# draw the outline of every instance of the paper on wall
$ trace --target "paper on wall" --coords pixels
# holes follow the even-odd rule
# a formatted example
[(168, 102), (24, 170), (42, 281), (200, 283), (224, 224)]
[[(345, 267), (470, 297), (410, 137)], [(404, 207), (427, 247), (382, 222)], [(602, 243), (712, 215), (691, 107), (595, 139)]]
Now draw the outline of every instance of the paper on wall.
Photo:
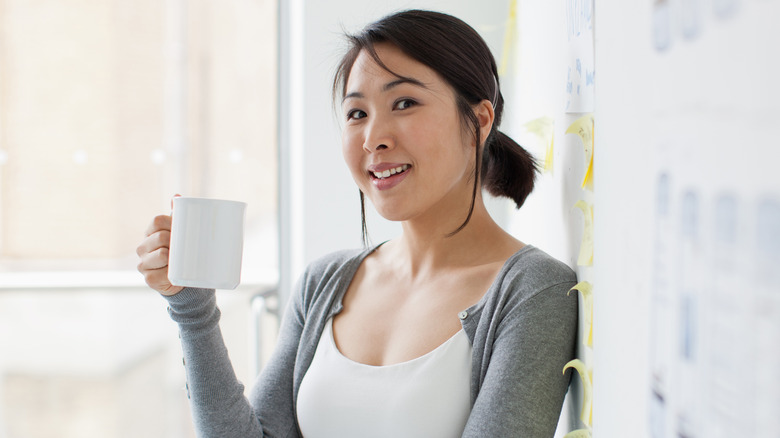
[(592, 376), (591, 371), (587, 370), (585, 364), (579, 359), (573, 359), (564, 366), (563, 370), (564, 374), (568, 368), (574, 368), (578, 373), (582, 382), (583, 388), (583, 397), (582, 408), (580, 418), (583, 423), (589, 426), (592, 426)]
[(566, 134), (576, 134), (580, 137), (584, 149), (586, 172), (582, 184), (582, 188), (593, 189), (593, 166), (594, 144), (594, 119), (592, 113), (579, 118), (570, 125), (566, 130)]
[(509, 11), (505, 25), (506, 27), (504, 37), (502, 55), (501, 54), (500, 64), (498, 68), (498, 74), (502, 77), (506, 75), (511, 54), (515, 52), (516, 37), (515, 26), (516, 28), (517, 6), (517, 0), (510, 0)]
[(579, 429), (570, 432), (565, 435), (564, 438), (591, 438), (591, 434), (589, 430), (585, 429)]
[(582, 200), (580, 200), (573, 206), (579, 209), (583, 214), (584, 219), (583, 232), (577, 263), (578, 266), (588, 266), (592, 265), (593, 257), (593, 206)]
[(566, 84), (566, 92), (567, 100), (565, 106), (565, 112), (570, 113), (592, 112), (594, 108), (594, 81), (595, 77), (593, 31), (593, 0), (565, 0), (566, 10), (566, 26), (568, 37), (568, 66)]
[(584, 342), (586, 346), (591, 347), (593, 346), (593, 305), (592, 284), (587, 281), (581, 281), (571, 288), (569, 292), (573, 290), (578, 290), (582, 295), (583, 299), (585, 323), (588, 335)]
[(554, 120), (550, 117), (545, 116), (526, 122), (523, 126), (530, 132), (536, 135), (541, 141), (544, 146), (545, 150), (543, 166), (543, 172), (549, 173), (553, 173), (553, 154), (554, 132)]

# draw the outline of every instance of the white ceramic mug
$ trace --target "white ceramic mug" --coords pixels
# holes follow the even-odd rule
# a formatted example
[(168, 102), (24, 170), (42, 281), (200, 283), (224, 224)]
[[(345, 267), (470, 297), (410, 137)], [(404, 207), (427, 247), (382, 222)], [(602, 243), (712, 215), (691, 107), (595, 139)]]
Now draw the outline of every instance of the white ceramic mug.
[(172, 224), (169, 257), (168, 278), (172, 285), (179, 286), (220, 289), (235, 289), (240, 282), (243, 248), (244, 220), (246, 204), (242, 202), (214, 199), (183, 197), (175, 197), (173, 201)]

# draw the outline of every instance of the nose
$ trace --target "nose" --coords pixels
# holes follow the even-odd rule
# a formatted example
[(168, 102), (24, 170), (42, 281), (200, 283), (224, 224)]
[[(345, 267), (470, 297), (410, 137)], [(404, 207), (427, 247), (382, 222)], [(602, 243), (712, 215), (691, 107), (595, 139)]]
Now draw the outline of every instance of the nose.
[(363, 149), (368, 152), (376, 152), (393, 148), (395, 144), (391, 123), (375, 116), (368, 124), (366, 128)]

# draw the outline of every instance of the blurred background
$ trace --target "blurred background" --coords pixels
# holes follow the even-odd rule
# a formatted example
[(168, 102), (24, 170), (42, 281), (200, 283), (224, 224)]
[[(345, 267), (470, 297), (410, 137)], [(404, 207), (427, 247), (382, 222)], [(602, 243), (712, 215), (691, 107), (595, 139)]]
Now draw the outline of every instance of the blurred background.
[(277, 0), (173, 1), (147, 0), (1, 0), (0, 5), (0, 437), (192, 437), (176, 328), (167, 316), (165, 301), (145, 286), (136, 266), (135, 250), (153, 216), (168, 213), (173, 193), (247, 201), (245, 264), (241, 289), (219, 296), (226, 339), (241, 379), (250, 382), (251, 297), (275, 284), (278, 270), (277, 203)]

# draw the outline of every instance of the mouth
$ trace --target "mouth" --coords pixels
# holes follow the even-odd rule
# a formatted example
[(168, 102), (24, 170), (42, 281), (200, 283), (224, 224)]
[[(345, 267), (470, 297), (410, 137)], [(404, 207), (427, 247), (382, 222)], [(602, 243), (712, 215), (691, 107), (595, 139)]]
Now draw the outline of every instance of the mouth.
[(392, 176), (406, 172), (411, 166), (407, 164), (403, 164), (403, 165), (381, 171), (369, 171), (370, 175), (374, 178), (380, 180), (386, 179)]
[(388, 163), (370, 167), (368, 171), (372, 183), (375, 188), (381, 191), (389, 190), (401, 183), (409, 173), (409, 170), (413, 167), (409, 164), (402, 164)]

